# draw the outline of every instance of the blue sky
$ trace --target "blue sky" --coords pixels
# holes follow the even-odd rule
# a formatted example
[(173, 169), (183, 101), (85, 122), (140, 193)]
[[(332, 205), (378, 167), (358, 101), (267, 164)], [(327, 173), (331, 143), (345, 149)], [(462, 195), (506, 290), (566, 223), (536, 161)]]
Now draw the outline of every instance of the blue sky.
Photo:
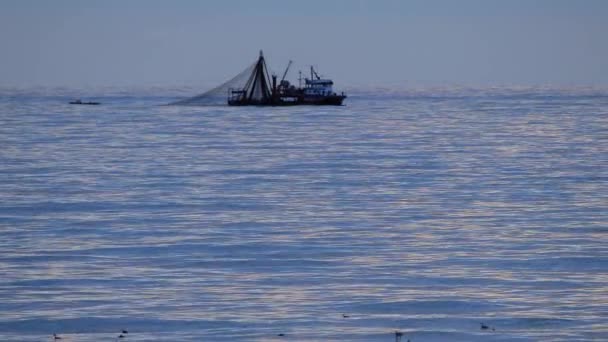
[(309, 0), (305, 1), (277, 0), (172, 0), (110, 0), (98, 1), (56, 0), (52, 1), (2, 0), (0, 4), (0, 85), (62, 85), (73, 86), (96, 85), (213, 85), (236, 74), (255, 59), (259, 49), (263, 49), (273, 70), (280, 74), (289, 59), (295, 60), (294, 70), (315, 64), (322, 74), (333, 77), (338, 84), (353, 85), (447, 85), (608, 85), (608, 1), (594, 0), (459, 0), (432, 0), (418, 1), (396, 0)]

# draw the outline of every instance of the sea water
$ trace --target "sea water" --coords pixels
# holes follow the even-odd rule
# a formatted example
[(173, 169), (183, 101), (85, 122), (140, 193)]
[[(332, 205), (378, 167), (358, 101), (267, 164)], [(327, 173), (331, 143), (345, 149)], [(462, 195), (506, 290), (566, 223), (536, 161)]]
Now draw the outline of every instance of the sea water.
[(160, 106), (178, 98), (163, 95), (161, 91), (104, 90), (96, 93), (100, 106), (76, 106), (67, 104), (78, 92), (52, 89), (3, 89), (0, 101), (0, 341), (52, 341), (54, 332), (65, 341), (116, 341), (124, 328), (125, 341), (395, 341), (395, 331), (403, 332), (403, 341), (608, 341), (608, 91), (528, 88), (371, 90), (353, 92), (342, 107), (238, 108), (223, 106), (191, 107)]

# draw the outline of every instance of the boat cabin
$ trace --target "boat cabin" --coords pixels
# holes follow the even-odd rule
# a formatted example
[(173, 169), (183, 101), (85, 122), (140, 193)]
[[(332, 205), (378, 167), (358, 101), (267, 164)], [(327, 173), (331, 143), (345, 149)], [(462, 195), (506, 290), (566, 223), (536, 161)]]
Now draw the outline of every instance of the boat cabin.
[(305, 79), (305, 84), (306, 86), (304, 90), (304, 95), (317, 95), (321, 96), (334, 94), (333, 93), (332, 85), (333, 87), (333, 81), (328, 79)]

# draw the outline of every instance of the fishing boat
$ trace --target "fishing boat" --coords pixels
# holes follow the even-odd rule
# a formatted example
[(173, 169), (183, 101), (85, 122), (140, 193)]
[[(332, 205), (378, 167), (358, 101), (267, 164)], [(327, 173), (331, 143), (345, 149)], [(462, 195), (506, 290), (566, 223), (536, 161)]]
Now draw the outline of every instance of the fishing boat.
[[(337, 106), (342, 105), (344, 100), (347, 96), (343, 92), (339, 94), (333, 91), (333, 82), (331, 79), (321, 78), (314, 68), (310, 66), (310, 78), (306, 78), (302, 79), (302, 72), (300, 71), (299, 83), (298, 88), (285, 79), (293, 61), (289, 62), (281, 78), (277, 83), (277, 75), (273, 75), (269, 77), (265, 59), (262, 51), (260, 51), (259, 57), (247, 81), (242, 88), (229, 88), (228, 105), (235, 106), (279, 106), (302, 105), (332, 105)], [(304, 86), (302, 86), (302, 80), (304, 80)]]
[(98, 105), (101, 103), (97, 102), (91, 102), (93, 101), (88, 102), (84, 102), (80, 99), (75, 100), (68, 103), (70, 104), (75, 105)]

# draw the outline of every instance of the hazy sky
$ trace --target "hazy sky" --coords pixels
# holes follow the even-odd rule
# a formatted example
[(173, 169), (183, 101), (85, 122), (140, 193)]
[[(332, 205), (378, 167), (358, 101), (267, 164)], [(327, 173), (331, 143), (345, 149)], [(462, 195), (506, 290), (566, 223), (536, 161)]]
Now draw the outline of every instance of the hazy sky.
[(313, 64), (339, 84), (350, 85), (411, 84), (438, 85), (451, 84), (474, 85), (608, 85), (608, 1), (600, 0), (419, 0), (296, 0), (94, 0), (0, 0), (0, 85), (135, 85), (217, 84), (239, 72), (256, 58), (259, 48), (264, 50), (271, 68), (280, 74), (290, 58), (296, 62), (291, 78), (295, 80), (297, 70)]

